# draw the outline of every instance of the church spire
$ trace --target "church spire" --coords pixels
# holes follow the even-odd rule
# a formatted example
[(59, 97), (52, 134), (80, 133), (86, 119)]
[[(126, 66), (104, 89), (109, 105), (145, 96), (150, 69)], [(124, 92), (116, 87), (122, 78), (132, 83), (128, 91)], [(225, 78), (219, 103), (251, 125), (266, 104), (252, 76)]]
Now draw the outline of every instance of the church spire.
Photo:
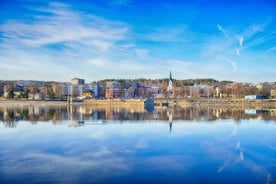
[(168, 87), (167, 88), (167, 92), (170, 94), (172, 94), (173, 90), (173, 86), (171, 85), (173, 85), (173, 81), (171, 72), (170, 70), (170, 75)]

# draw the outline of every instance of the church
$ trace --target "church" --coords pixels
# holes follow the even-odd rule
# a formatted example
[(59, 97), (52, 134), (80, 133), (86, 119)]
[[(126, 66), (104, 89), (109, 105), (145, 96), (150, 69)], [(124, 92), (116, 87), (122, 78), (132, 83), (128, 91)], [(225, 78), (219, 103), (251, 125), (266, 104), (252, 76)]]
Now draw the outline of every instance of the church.
[(167, 95), (169, 98), (173, 98), (173, 81), (171, 71), (170, 72), (169, 83), (167, 89)]

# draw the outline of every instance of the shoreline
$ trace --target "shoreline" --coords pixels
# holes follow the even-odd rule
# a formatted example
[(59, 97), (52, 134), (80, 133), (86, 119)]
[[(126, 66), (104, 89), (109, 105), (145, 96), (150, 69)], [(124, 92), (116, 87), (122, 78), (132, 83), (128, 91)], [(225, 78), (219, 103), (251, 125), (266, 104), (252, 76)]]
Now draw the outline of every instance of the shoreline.
[[(206, 107), (215, 108), (241, 108), (246, 109), (250, 108), (250, 109), (254, 108), (261, 109), (265, 108), (266, 109), (276, 109), (276, 100), (255, 100), (233, 99), (210, 99), (155, 99), (155, 107), (160, 107), (163, 102), (174, 101), (174, 104), (182, 108), (192, 107), (197, 108), (202, 108)], [(71, 105), (75, 106), (76, 105), (92, 106), (97, 107), (105, 107), (110, 106), (110, 107), (114, 106), (119, 107), (144, 107), (144, 100), (140, 99), (127, 99), (123, 100), (117, 99), (111, 99), (99, 100), (89, 99), (82, 102), (75, 102)], [(66, 101), (35, 101), (13, 100), (4, 100), (0, 99), (0, 108), (9, 107), (17, 107), (40, 106), (65, 106), (69, 105)]]
[(67, 101), (25, 101), (17, 100), (19, 101), (15, 100), (0, 100), (0, 106), (1, 108), (6, 107), (18, 107), (35, 106), (63, 106), (67, 105)]

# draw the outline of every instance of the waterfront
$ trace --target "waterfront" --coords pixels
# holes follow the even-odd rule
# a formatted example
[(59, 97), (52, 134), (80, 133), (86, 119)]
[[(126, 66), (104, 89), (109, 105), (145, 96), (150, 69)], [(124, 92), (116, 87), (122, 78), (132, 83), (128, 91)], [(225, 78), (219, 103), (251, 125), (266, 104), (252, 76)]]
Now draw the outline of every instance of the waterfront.
[(276, 162), (275, 158), (276, 148), (276, 127), (275, 112), (249, 109), (232, 109), (156, 108), (149, 113), (145, 110), (137, 111), (129, 109), (113, 108), (108, 107), (99, 109), (88, 106), (63, 106), (49, 107), (32, 106), (25, 108), (0, 108), (0, 183), (7, 183), (276, 183)]

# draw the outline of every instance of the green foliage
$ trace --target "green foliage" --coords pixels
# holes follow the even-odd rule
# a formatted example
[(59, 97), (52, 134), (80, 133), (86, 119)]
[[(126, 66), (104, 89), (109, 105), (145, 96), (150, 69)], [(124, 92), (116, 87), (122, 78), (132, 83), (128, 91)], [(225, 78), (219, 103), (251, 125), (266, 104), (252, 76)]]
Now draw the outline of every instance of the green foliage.
[(25, 98), (27, 100), (29, 98), (29, 94), (30, 90), (26, 88), (25, 88), (24, 92), (22, 96), (22, 98)]
[(233, 82), (234, 81), (230, 81), (224, 80), (219, 83), (226, 85), (227, 84), (232, 84)]
[[(99, 84), (101, 85), (105, 85), (106, 82), (112, 82), (116, 81), (122, 83), (122, 84), (127, 86), (128, 83), (133, 82), (138, 82), (142, 85), (156, 85), (169, 82), (169, 78), (157, 79), (152, 79), (140, 78), (138, 79), (106, 79), (98, 81)], [(220, 82), (219, 81), (214, 79), (208, 78), (204, 79), (194, 79), (176, 80), (176, 79), (173, 81), (175, 86), (179, 87), (183, 85), (186, 86), (192, 86), (196, 84), (199, 85), (211, 85), (215, 84)], [(234, 83), (231, 81), (224, 81), (225, 84)], [(95, 80), (93, 83), (97, 83)]]
[(51, 87), (49, 94), (49, 98), (53, 100), (54, 98), (55, 100), (56, 96), (52, 88)]
[(11, 88), (8, 92), (7, 98), (9, 99), (13, 99), (14, 97), (14, 93), (12, 89)]

